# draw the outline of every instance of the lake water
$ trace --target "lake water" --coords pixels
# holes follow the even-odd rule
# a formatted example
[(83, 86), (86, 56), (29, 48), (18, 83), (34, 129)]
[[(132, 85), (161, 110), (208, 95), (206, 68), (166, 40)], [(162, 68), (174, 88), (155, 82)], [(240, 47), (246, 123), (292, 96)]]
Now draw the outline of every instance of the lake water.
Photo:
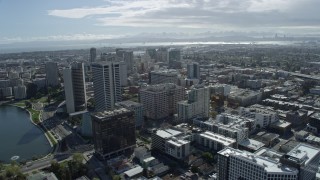
[(19, 156), (18, 161), (31, 159), (35, 156), (44, 155), (48, 154), (52, 149), (42, 130), (30, 122), (29, 116), (28, 112), (24, 110), (17, 107), (11, 106), (0, 106), (0, 161), (10, 162), (12, 157)]

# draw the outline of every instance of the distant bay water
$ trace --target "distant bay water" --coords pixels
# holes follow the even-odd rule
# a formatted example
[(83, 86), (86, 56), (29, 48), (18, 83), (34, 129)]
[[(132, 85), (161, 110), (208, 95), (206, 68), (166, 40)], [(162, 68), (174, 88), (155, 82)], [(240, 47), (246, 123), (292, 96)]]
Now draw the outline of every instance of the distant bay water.
[(42, 130), (30, 122), (29, 116), (28, 112), (24, 110), (14, 106), (6, 106), (2, 105), (0, 108), (0, 161), (7, 163), (9, 163), (13, 157), (13, 159), (18, 158), (17, 161), (29, 160), (36, 156), (42, 156), (48, 154), (52, 149)]
[(292, 45), (304, 43), (301, 41), (193, 41), (187, 42), (189, 41), (173, 42), (139, 42), (111, 43), (106, 40), (104, 41), (94, 42), (82, 41), (74, 42), (76, 41), (52, 42), (27, 42), (19, 44), (0, 44), (0, 53), (14, 53), (18, 52), (41, 51), (52, 51), (57, 50), (80, 49), (87, 49), (91, 47), (101, 48), (104, 47), (115, 47), (130, 48), (137, 47), (156, 46), (154, 47), (163, 46), (181, 46), (212, 45), (230, 45), (234, 44), (243, 45), (251, 45), (249, 44), (256, 45)]

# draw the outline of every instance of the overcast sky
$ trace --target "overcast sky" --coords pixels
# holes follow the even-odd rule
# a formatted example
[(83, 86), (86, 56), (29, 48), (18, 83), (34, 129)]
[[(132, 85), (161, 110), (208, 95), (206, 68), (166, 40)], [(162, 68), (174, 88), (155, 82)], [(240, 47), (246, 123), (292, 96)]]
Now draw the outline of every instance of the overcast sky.
[(43, 40), (71, 40), (102, 39), (119, 37), (149, 32), (150, 33), (175, 32), (176, 33), (191, 33), (230, 31), (251, 32), (249, 31), (282, 33), (287, 34), (317, 34), (320, 29), (320, 16), (319, 12), (320, 0), (0, 0), (0, 43), (4, 43)]

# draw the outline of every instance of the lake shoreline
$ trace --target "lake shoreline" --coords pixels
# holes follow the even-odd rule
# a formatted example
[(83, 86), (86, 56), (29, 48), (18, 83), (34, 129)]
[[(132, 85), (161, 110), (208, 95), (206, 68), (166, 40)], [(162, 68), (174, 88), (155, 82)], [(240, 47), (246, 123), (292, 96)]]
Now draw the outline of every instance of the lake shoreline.
[(22, 107), (18, 106), (14, 104), (9, 104), (11, 103), (7, 104), (8, 105), (17, 107), (28, 112), (29, 114), (29, 119), (32, 124), (37, 127), (42, 131), (45, 136), (51, 147), (52, 149), (54, 146), (52, 142), (51, 143), (49, 136), (48, 138), (47, 132), (49, 133), (51, 132), (46, 131), (48, 130), (43, 128), (46, 128), (42, 125), (39, 125), (41, 122), (38, 124), (34, 122), (33, 122), (32, 118), (32, 114), (29, 110)]
[[(28, 141), (22, 144), (21, 148), (26, 148), (26, 153), (19, 152), (22, 150), (17, 149), (13, 151), (8, 151), (3, 148), (5, 155), (1, 158), (4, 163), (10, 163), (10, 158), (10, 154), (13, 153), (13, 155), (20, 157), (16, 162), (23, 162), (32, 160), (35, 157), (39, 157), (40, 159), (46, 157), (54, 152), (54, 147), (46, 133), (41, 124), (37, 124), (32, 121), (32, 113), (28, 110), (23, 107), (16, 105), (12, 102), (0, 102), (0, 108), (3, 109), (10, 108), (7, 110), (1, 112), (6, 114), (6, 112), (11, 113), (18, 114), (18, 116), (13, 116), (11, 115), (4, 119), (4, 122), (11, 122), (5, 119), (10, 120), (10, 118), (15, 118), (11, 120), (15, 123), (19, 123), (19, 120), (25, 120), (17, 127), (27, 127), (29, 130), (30, 126), (33, 130), (31, 136), (23, 133), (30, 131), (24, 131), (25, 128), (21, 129), (22, 134), (18, 136), (14, 136), (13, 142), (17, 141), (18, 142), (16, 138), (24, 138), (22, 139), (28, 138), (32, 138), (32, 134), (37, 134), (37, 141)], [(16, 146), (20, 148), (20, 144), (10, 144), (9, 148), (16, 148)], [(11, 138), (11, 130), (5, 131), (7, 135), (6, 137)], [(4, 127), (12, 128), (12, 122), (7, 125), (3, 126)], [(33, 147), (39, 149), (35, 151), (32, 150)], [(29, 115), (23, 115), (26, 111)], [(9, 107), (16, 107), (16, 110)], [(31, 120), (32, 126), (31, 124), (27, 125)], [(36, 127), (36, 130), (31, 126)], [(25, 119), (29, 117), (29, 120)], [(45, 137), (41, 136), (44, 135)]]

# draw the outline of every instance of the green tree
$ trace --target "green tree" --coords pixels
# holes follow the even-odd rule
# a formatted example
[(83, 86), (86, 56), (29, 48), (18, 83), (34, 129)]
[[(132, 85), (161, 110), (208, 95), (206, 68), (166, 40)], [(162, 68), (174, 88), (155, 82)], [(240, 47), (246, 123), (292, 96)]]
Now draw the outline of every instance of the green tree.
[(21, 176), (22, 172), (21, 174), (20, 167), (15, 163), (11, 163), (10, 165), (5, 167), (5, 177), (9, 179), (12, 178), (16, 177), (17, 175)]
[(191, 167), (191, 172), (194, 173), (198, 173), (199, 170), (198, 167), (194, 166)]
[(209, 162), (209, 163), (213, 161), (213, 155), (209, 152), (204, 152), (202, 155), (202, 156), (205, 160), (205, 161)]
[(118, 175), (114, 175), (113, 177), (112, 175), (112, 180), (121, 180), (121, 177)]
[(83, 154), (79, 153), (75, 153), (73, 156), (73, 161), (75, 161), (77, 163), (82, 164), (83, 158), (84, 160)]

